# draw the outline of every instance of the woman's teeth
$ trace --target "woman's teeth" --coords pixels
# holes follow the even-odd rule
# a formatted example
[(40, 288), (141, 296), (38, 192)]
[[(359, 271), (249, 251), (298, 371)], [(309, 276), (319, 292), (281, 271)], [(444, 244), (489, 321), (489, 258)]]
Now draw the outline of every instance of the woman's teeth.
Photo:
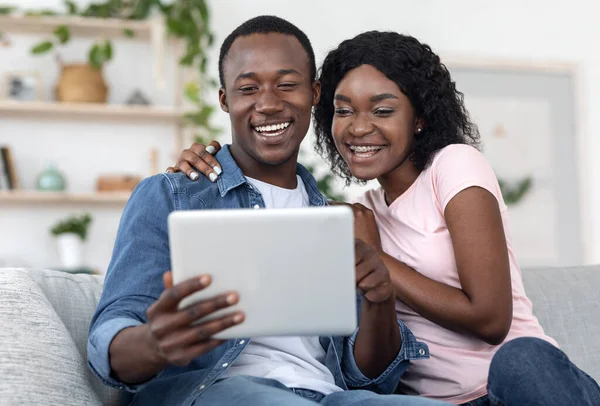
[(277, 124), (272, 125), (260, 126), (255, 127), (255, 130), (261, 134), (265, 136), (271, 136), (271, 137), (280, 135), (284, 132), (286, 128), (288, 128), (291, 123), (292, 122), (287, 122), (283, 123)]
[(380, 146), (358, 146), (350, 145), (350, 150), (358, 157), (362, 157), (364, 158), (369, 157), (374, 155), (378, 152), (384, 147)]

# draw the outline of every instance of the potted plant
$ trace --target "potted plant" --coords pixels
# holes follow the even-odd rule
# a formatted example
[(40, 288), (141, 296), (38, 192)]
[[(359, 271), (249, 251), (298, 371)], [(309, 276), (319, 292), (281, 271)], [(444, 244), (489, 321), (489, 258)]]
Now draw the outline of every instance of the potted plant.
[(51, 233), (56, 239), (60, 259), (62, 267), (69, 269), (80, 268), (83, 264), (83, 249), (92, 219), (90, 214), (86, 213), (78, 216), (71, 216), (55, 224), (51, 229)]
[[(180, 65), (198, 73), (198, 78), (185, 83), (183, 92), (188, 100), (196, 108), (185, 115), (186, 123), (197, 131), (197, 138), (205, 143), (213, 139), (220, 133), (220, 129), (213, 127), (210, 122), (215, 109), (206, 103), (204, 95), (207, 90), (211, 90), (218, 85), (216, 81), (206, 75), (208, 49), (214, 44), (214, 37), (210, 24), (210, 11), (207, 0), (97, 0), (84, 7), (80, 7), (72, 0), (63, 0), (66, 9), (62, 14), (54, 10), (25, 10), (24, 14), (30, 16), (48, 16), (65, 15), (95, 18), (112, 18), (128, 20), (144, 20), (154, 15), (164, 18), (168, 35), (183, 41), (185, 48), (185, 53), (179, 61)], [(103, 38), (91, 45), (87, 54), (87, 63), (79, 64), (68, 72), (74, 82), (82, 83), (82, 75), (89, 75), (95, 95), (92, 101), (105, 100), (106, 96), (102, 90), (103, 81), (101, 71), (104, 65), (111, 60), (116, 53), (110, 39)], [(53, 51), (58, 46), (67, 44), (71, 38), (71, 29), (66, 25), (57, 25), (52, 36), (33, 46), (31, 52), (37, 56)], [(59, 89), (57, 96), (60, 101), (89, 101), (90, 89), (66, 95)], [(19, 11), (14, 7), (0, 7), (0, 14), (12, 14)], [(135, 32), (129, 29), (123, 29), (123, 37), (135, 37)]]

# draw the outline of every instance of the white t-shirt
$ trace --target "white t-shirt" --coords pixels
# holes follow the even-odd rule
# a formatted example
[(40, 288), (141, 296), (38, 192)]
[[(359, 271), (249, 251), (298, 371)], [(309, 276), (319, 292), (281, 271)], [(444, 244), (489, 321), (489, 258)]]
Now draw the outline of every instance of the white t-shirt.
[[(260, 377), (277, 380), (289, 388), (299, 388), (313, 390), (326, 395), (333, 392), (342, 391), (340, 387), (336, 386), (334, 378), (331, 372), (324, 364), (326, 353), (320, 344), (319, 337), (261, 337), (252, 339), (235, 361), (222, 376), (224, 378), (241, 375)], [(309, 206), (309, 199), (303, 182), (298, 175), (296, 189), (286, 189), (278, 187), (247, 177), (248, 181), (259, 190), (262, 195), (266, 208), (300, 208)]]

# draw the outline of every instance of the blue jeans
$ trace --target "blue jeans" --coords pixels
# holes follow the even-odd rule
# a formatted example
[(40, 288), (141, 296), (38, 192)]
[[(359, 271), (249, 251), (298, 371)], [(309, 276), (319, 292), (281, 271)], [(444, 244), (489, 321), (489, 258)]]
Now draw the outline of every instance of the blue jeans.
[(445, 403), (412, 396), (398, 395), (378, 395), (372, 392), (364, 390), (357, 390), (338, 392), (325, 396), (314, 391), (299, 389), (290, 389), (277, 381), (269, 379), (244, 376), (238, 376), (224, 379), (214, 384), (196, 399), (195, 406), (208, 405), (220, 406), (231, 405), (258, 406), (309, 406), (319, 404), (326, 406), (425, 406), (447, 405)]
[(574, 365), (563, 352), (547, 342), (538, 338), (524, 337), (509, 341), (501, 347), (492, 359), (488, 380), (488, 396), (470, 402), (464, 405), (471, 406), (527, 406), (531, 405), (550, 406), (554, 405), (589, 406), (600, 405), (600, 386), (589, 376)]

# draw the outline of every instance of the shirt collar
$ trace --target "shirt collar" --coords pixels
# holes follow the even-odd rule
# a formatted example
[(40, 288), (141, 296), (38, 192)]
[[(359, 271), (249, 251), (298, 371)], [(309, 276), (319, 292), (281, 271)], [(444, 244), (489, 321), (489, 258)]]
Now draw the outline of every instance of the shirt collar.
[[(218, 178), (217, 183), (220, 194), (222, 197), (232, 190), (242, 185), (249, 183), (231, 154), (230, 149), (230, 145), (224, 145), (220, 151), (215, 156), (224, 171)], [(316, 180), (312, 175), (305, 167), (298, 163), (296, 166), (296, 172), (303, 181), (308, 194), (310, 204), (313, 206), (322, 206), (327, 204), (327, 201), (318, 189)]]

